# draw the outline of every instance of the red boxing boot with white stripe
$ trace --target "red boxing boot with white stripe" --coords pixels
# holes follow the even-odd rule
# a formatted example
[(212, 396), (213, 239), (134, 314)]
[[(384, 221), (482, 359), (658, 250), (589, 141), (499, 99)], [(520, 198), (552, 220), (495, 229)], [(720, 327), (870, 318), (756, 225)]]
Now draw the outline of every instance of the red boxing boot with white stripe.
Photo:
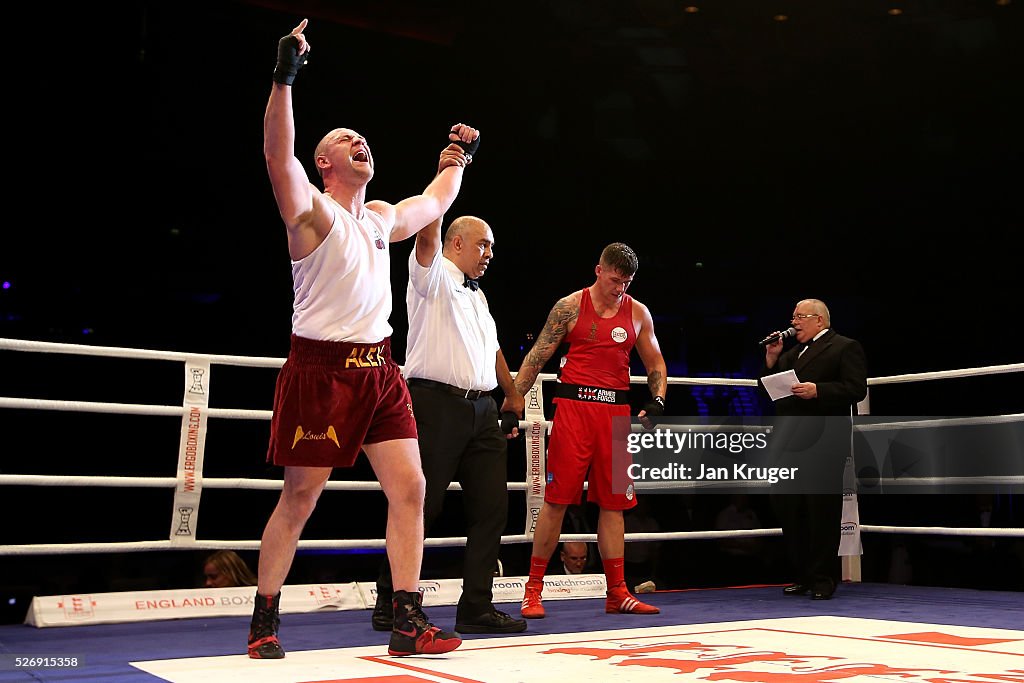
[(543, 587), (543, 581), (536, 581), (530, 578), (525, 587), (524, 597), (521, 606), (521, 617), (528, 619), (539, 619), (545, 617), (545, 610), (542, 604), (542, 599), (541, 595)]
[(630, 593), (624, 581), (616, 586), (608, 589), (606, 600), (606, 613), (613, 614), (632, 614), (651, 615), (660, 613), (660, 609), (651, 605), (641, 602)]

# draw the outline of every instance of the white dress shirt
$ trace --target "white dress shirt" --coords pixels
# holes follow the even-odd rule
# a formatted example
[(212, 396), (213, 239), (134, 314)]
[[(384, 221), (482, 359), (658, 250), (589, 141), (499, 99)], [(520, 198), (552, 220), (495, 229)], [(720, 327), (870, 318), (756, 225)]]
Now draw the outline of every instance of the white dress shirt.
[(806, 352), (810, 344), (816, 341), (821, 337), (828, 332), (829, 328), (825, 328), (813, 337), (807, 345), (802, 349), (798, 355), (798, 359)]
[(490, 391), (497, 386), (495, 366), (498, 343), (495, 324), (482, 291), (473, 291), (464, 285), (465, 274), (439, 250), (430, 266), (426, 269), (417, 262), (415, 247), (409, 257), (409, 281), (406, 300), (408, 309), (409, 327), (404, 375), (408, 378), (430, 379), (464, 389)]

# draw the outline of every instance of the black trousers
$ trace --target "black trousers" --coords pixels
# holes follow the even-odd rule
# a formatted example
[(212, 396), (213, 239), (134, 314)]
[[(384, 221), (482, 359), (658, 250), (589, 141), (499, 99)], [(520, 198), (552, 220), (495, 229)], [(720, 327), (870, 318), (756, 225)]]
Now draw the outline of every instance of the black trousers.
[[(463, 573), (463, 591), (457, 609), (457, 619), (472, 619), (492, 609), (492, 584), (500, 547), (500, 537), (506, 526), (508, 504), (507, 481), (507, 442), (498, 424), (499, 418), (496, 402), (489, 394), (472, 401), (443, 390), (410, 383), (409, 387), (419, 436), (419, 445), (426, 484), (424, 511), (424, 527), (427, 534), (442, 511), (447, 487), (453, 481), (458, 481), (464, 490), (453, 495), (462, 497), (466, 523), (466, 543)], [(390, 566), (385, 558), (377, 583), (378, 593), (387, 597), (392, 591)]]
[(780, 464), (799, 467), (797, 479), (772, 487), (771, 505), (783, 531), (783, 543), (792, 581), (811, 587), (815, 591), (831, 594), (841, 578), (841, 562), (838, 556), (843, 506), (842, 487), (846, 456), (850, 451), (851, 425), (847, 416), (786, 416), (775, 420), (775, 437), (780, 448)]
[(771, 504), (783, 531), (783, 541), (792, 581), (808, 586), (817, 591), (832, 594), (841, 577), (841, 564), (838, 555), (843, 499), (841, 492), (830, 494), (771, 494)]

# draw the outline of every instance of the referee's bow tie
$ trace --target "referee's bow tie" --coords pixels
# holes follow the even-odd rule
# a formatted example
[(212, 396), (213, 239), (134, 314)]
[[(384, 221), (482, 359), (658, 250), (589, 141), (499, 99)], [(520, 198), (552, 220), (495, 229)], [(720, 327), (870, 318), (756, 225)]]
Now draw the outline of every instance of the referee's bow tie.
[(463, 286), (468, 288), (473, 291), (477, 291), (479, 287), (478, 280), (469, 278), (469, 276), (464, 273), (464, 281)]

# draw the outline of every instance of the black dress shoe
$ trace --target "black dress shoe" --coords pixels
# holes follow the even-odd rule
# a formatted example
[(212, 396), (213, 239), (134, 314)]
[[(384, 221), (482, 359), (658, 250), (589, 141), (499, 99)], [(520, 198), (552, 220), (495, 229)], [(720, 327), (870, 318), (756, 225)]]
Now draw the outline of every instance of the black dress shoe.
[(390, 632), (393, 628), (394, 619), (393, 606), (391, 594), (383, 595), (378, 592), (378, 595), (371, 619), (372, 628), (376, 631), (383, 631)]
[(472, 634), (485, 633), (516, 633), (525, 631), (528, 623), (522, 619), (516, 619), (505, 613), (492, 608), (491, 610), (472, 619), (464, 619), (458, 618), (455, 627), (455, 632)]
[(827, 600), (831, 598), (836, 589), (836, 583), (833, 579), (827, 578), (816, 578), (811, 586), (812, 590), (812, 600)]
[(810, 590), (809, 586), (799, 583), (795, 583), (784, 587), (783, 591), (784, 595), (792, 596), (795, 595), (806, 595)]

